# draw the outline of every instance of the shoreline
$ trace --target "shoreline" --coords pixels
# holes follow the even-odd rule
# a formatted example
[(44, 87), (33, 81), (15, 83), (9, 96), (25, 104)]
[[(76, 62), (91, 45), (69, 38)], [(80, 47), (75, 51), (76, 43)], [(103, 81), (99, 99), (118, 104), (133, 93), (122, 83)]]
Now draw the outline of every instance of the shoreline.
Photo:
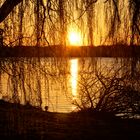
[(53, 45), (51, 46), (46, 47), (28, 46), (16, 46), (12, 47), (2, 46), (0, 48), (0, 57), (38, 57), (124, 57), (122, 58), (140, 57), (140, 46), (134, 46), (134, 47), (122, 45), (106, 46), (97, 46), (99, 47), (87, 46), (76, 47), (74, 46), (67, 46)]
[(27, 106), (16, 104), (9, 103), (4, 101), (0, 101), (0, 137), (4, 139), (7, 138), (21, 139), (26, 140), (30, 139), (45, 140), (45, 139), (50, 140), (59, 140), (57, 139), (66, 140), (64, 139), (70, 140), (74, 139), (79, 140), (86, 139), (84, 140), (91, 139), (110, 139), (108, 140), (117, 139), (132, 139), (136, 138), (140, 136), (140, 120), (126, 119), (121, 119), (117, 117), (114, 117), (106, 116), (106, 118), (104, 114), (93, 114), (85, 112), (81, 113), (65, 113), (49, 112), (40, 110), (33, 107), (32, 108), (28, 108)]

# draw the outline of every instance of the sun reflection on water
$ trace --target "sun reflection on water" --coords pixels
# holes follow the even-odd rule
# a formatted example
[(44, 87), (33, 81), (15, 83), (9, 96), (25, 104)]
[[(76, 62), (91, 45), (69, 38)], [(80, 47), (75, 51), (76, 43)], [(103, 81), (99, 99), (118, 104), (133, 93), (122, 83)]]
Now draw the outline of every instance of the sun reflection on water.
[(70, 80), (71, 87), (73, 98), (74, 99), (75, 99), (77, 94), (77, 88), (78, 74), (78, 59), (73, 59), (69, 62), (71, 62), (70, 65), (71, 63), (70, 68), (71, 77)]

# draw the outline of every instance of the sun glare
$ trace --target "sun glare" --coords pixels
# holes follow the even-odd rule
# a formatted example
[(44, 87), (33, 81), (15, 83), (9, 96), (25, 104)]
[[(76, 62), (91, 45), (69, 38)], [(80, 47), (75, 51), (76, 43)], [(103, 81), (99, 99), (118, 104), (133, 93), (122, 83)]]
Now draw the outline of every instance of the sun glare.
[(69, 44), (75, 46), (81, 46), (82, 42), (82, 38), (80, 34), (81, 33), (76, 32), (72, 31), (74, 32), (70, 32), (68, 36)]

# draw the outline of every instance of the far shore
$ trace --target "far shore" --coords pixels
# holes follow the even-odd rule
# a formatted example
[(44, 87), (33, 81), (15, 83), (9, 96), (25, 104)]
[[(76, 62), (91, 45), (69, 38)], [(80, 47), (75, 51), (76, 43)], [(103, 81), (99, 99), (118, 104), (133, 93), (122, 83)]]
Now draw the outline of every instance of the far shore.
[(120, 45), (102, 46), (66, 46), (56, 45), (53, 45), (49, 46), (40, 47), (34, 46), (16, 46), (12, 47), (6, 46), (1, 46), (0, 49), (0, 57), (140, 57), (140, 46), (134, 46)]

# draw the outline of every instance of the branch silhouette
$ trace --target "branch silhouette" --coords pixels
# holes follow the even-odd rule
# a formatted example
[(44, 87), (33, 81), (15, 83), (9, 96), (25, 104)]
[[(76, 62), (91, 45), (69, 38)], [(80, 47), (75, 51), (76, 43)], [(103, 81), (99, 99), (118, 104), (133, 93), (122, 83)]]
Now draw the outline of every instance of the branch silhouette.
[(6, 0), (3, 4), (0, 9), (0, 23), (6, 18), (16, 5), (17, 5), (24, 0)]

